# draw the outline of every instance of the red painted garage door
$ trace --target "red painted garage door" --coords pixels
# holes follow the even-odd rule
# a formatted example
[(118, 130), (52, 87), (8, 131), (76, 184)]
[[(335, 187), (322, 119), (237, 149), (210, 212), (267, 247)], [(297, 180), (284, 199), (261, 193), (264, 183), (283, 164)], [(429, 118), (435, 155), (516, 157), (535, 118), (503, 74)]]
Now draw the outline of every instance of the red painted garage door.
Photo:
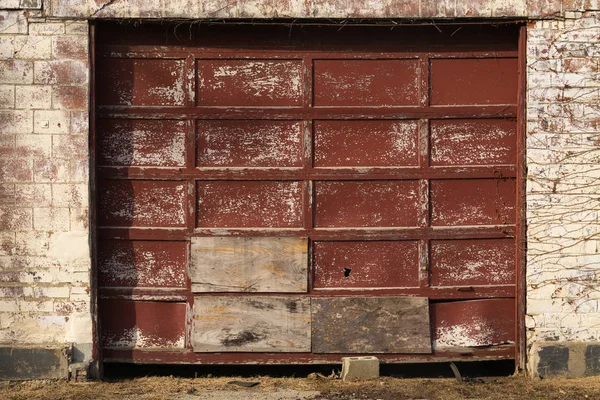
[(95, 129), (97, 260), (101, 344), (105, 361), (218, 363), (305, 362), (339, 361), (341, 355), (374, 354), (386, 361), (514, 358), (517, 206), (517, 30), (511, 27), (404, 27), (368, 27), (202, 25), (184, 26), (108, 24), (99, 26), (95, 57)]

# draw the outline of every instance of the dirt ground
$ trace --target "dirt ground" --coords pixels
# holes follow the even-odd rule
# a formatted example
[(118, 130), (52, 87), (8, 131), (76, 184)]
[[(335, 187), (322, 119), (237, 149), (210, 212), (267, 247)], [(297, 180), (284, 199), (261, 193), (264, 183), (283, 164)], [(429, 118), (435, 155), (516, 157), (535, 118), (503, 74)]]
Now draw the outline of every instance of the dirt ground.
[[(569, 379), (563, 378), (557, 379), (533, 380), (522, 376), (512, 377), (490, 378), (477, 382), (458, 382), (453, 379), (406, 379), (387, 377), (365, 382), (345, 382), (319, 377), (297, 378), (277, 378), (258, 376), (239, 378), (226, 377), (208, 378), (147, 377), (107, 382), (70, 383), (50, 381), (0, 382), (0, 399), (15, 400), (53, 399), (76, 400), (85, 399), (116, 400), (121, 399), (140, 400), (179, 399), (183, 400), (224, 399), (291, 399), (338, 400), (354, 399), (385, 400), (420, 399), (435, 400), (476, 399), (542, 399), (546, 400), (563, 399), (600, 399), (600, 377)], [(259, 382), (256, 386), (248, 388), (228, 383), (234, 381)]]

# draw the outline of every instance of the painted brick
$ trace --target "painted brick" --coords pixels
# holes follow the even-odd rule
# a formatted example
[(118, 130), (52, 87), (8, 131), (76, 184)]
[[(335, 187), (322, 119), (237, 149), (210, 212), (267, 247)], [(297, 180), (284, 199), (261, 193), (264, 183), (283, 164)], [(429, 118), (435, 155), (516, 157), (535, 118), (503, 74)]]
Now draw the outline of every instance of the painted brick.
[(83, 109), (87, 110), (88, 106), (88, 92), (87, 87), (81, 86), (55, 86), (52, 93), (52, 104), (54, 109)]
[(15, 85), (0, 85), (0, 108), (15, 108)]
[(39, 23), (29, 23), (29, 33), (35, 35), (60, 35), (65, 33), (65, 24), (61, 22), (43, 22)]
[[(70, 208), (70, 226), (71, 230), (78, 231), (88, 231), (89, 227), (89, 215), (88, 208)], [(89, 275), (87, 272), (84, 274)], [(85, 282), (90, 282), (86, 280)]]
[(5, 312), (15, 313), (19, 311), (18, 301), (15, 299), (12, 300), (8, 299), (0, 299), (0, 312), (4, 313)]
[[(34, 297), (39, 298), (68, 298), (70, 293), (70, 287), (66, 286), (37, 286), (33, 288), (33, 293)], [(54, 304), (53, 309), (54, 311)]]
[(70, 113), (66, 111), (49, 111), (46, 110), (42, 111), (34, 111), (34, 133), (51, 134), (68, 133), (70, 126)]
[(71, 134), (88, 134), (89, 130), (89, 115), (87, 111), (75, 111), (71, 113)]
[(34, 178), (35, 182), (68, 182), (69, 178), (69, 164), (68, 160), (63, 160), (43, 159), (34, 161)]
[(48, 0), (46, 3), (49, 9), (49, 15), (60, 17), (71, 17), (69, 18), (87, 17), (91, 15), (90, 9), (90, 5), (88, 1), (82, 0), (75, 1), (71, 0)]
[(24, 35), (14, 37), (14, 57), (23, 60), (42, 60), (51, 58), (52, 50), (52, 41), (51, 37), (45, 36), (40, 36)]
[(15, 155), (22, 157), (26, 157), (43, 158), (51, 156), (52, 148), (52, 135), (44, 135), (34, 134), (30, 135), (26, 134), (24, 135), (17, 135), (15, 146)]
[(31, 301), (21, 300), (19, 303), (19, 312), (52, 312), (54, 308), (52, 300), (42, 301), (37, 300)]
[(19, 85), (15, 87), (16, 96), (15, 94), (15, 107), (18, 109), (50, 109), (52, 102), (52, 89), (50, 86), (36, 85)]
[(66, 135), (64, 136), (54, 136), (53, 141), (52, 153), (54, 158), (79, 159), (87, 159), (88, 155), (88, 141), (86, 137), (79, 135)]
[(15, 202), (21, 207), (32, 207), (34, 206), (39, 207), (50, 206), (52, 203), (52, 192), (50, 184), (42, 184), (38, 183), (26, 184), (20, 183), (14, 185), (14, 194)]
[(14, 253), (15, 243), (15, 236), (14, 232), (0, 232), (0, 255), (5, 256), (10, 255)]
[(86, 160), (71, 160), (70, 167), (70, 173), (69, 180), (74, 183), (81, 182), (85, 183), (89, 181), (89, 160), (85, 159)]
[(33, 208), (33, 225), (34, 229), (38, 230), (61, 231), (70, 231), (70, 216), (68, 208), (61, 208), (54, 207), (50, 208)]
[[(36, 61), (34, 64), (34, 82), (40, 84), (66, 84), (70, 85), (77, 84), (86, 84), (88, 80), (88, 67), (86, 61), (76, 60), (56, 60), (54, 61)], [(0, 74), (1, 72), (1, 63), (0, 65)]]
[(20, 8), (23, 9), (41, 9), (42, 7), (42, 0), (21, 0), (20, 3)]
[[(17, 255), (30, 256), (43, 256), (47, 254), (50, 243), (50, 238), (51, 234), (47, 232), (40, 232), (32, 231), (30, 232), (16, 232), (15, 247), (15, 252)], [(22, 275), (17, 280), (23, 282), (30, 281), (28, 282), (41, 281), (41, 279), (35, 279), (37, 272), (32, 274)], [(36, 263), (35, 268), (40, 266)]]
[(1, 185), (0, 183), (0, 205), (14, 205), (15, 201), (15, 184), (2, 183)]
[(68, 22), (65, 26), (65, 33), (69, 34), (70, 35), (88, 35), (89, 29), (87, 22)]
[(32, 180), (32, 168), (31, 161), (22, 159), (0, 159), (0, 182), (28, 182)]
[(22, 11), (0, 11), (0, 34), (26, 34), (28, 31), (28, 26), (27, 21)]
[(0, 231), (28, 231), (32, 230), (32, 210), (28, 208), (4, 207), (0, 207)]
[(0, 5), (0, 9), (18, 9), (20, 5), (20, 0), (3, 0), (2, 4), (1, 2)]
[(63, 207), (67, 206), (71, 207), (80, 208), (87, 207), (88, 203), (88, 188), (86, 184), (54, 184), (52, 187), (52, 203), (54, 206)]
[(53, 39), (52, 56), (57, 59), (85, 59), (88, 55), (88, 41), (86, 36), (74, 36), (58, 36)]
[(33, 83), (34, 71), (34, 65), (32, 61), (18, 60), (0, 60), (0, 81), (4, 84), (29, 84)]
[(14, 58), (14, 36), (11, 36), (7, 35), (5, 36), (0, 36), (0, 59), (10, 59)]
[(0, 132), (11, 133), (15, 133), (19, 132), (26, 133), (31, 133), (33, 130), (33, 114), (31, 111), (15, 110), (0, 110)]

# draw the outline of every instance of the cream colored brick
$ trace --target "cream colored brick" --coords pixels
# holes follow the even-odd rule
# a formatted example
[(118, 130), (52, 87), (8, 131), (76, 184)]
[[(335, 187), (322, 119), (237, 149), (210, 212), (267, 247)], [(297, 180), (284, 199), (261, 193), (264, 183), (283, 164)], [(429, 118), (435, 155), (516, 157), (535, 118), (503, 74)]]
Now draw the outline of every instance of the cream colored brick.
[(65, 33), (65, 24), (61, 22), (45, 22), (41, 23), (29, 23), (29, 30), (30, 34), (37, 35), (59, 35)]
[(0, 11), (0, 34), (26, 34), (28, 31), (28, 27), (27, 20), (22, 11)]
[(34, 161), (34, 182), (69, 182), (69, 160), (43, 159)]
[(0, 108), (14, 108), (15, 104), (15, 85), (0, 85)]
[(17, 85), (15, 89), (16, 93), (15, 98), (15, 107), (18, 109), (37, 109), (48, 110), (51, 108), (52, 96), (52, 91), (51, 86), (37, 85), (26, 85), (28, 86)]
[(37, 298), (69, 298), (70, 294), (70, 287), (66, 286), (38, 286), (33, 288), (34, 296)]
[(47, 232), (37, 232), (34, 231), (30, 232), (16, 232), (16, 255), (37, 256), (44, 256), (48, 251), (50, 244), (51, 233)]
[(19, 311), (18, 299), (0, 299), (0, 312), (11, 312), (15, 313)]
[(27, 134), (25, 135), (16, 135), (16, 154), (22, 157), (33, 158), (47, 158), (51, 156), (52, 148), (52, 135)]
[(83, 208), (87, 208), (89, 203), (88, 184), (52, 184), (52, 201), (54, 206), (61, 207)]
[(33, 112), (28, 110), (0, 110), (0, 132), (7, 133), (29, 133), (33, 132)]
[(14, 36), (11, 36), (7, 35), (5, 36), (0, 36), (0, 59), (10, 59), (14, 58)]
[(51, 134), (65, 134), (69, 132), (70, 120), (70, 113), (67, 111), (62, 111), (55, 110), (51, 111), (34, 111), (34, 133)]
[(65, 25), (65, 31), (67, 34), (76, 35), (88, 35), (89, 31), (89, 28), (87, 22), (67, 22)]
[(14, 41), (14, 57), (23, 60), (43, 60), (50, 59), (52, 54), (52, 41), (51, 37), (45, 36), (37, 36), (26, 35), (22, 36), (15, 36)]
[(22, 299), (19, 302), (19, 312), (53, 312), (53, 300), (41, 301), (36, 300), (30, 301), (26, 300)]
[(59, 231), (70, 231), (70, 216), (68, 208), (59, 208), (54, 207), (50, 208), (33, 208), (33, 221), (34, 229), (38, 230)]
[(89, 213), (87, 208), (70, 208), (70, 227), (72, 231), (89, 231)]
[(41, 207), (50, 206), (52, 201), (52, 197), (51, 184), (36, 183), (28, 184), (19, 183), (15, 185), (15, 203), (22, 207)]

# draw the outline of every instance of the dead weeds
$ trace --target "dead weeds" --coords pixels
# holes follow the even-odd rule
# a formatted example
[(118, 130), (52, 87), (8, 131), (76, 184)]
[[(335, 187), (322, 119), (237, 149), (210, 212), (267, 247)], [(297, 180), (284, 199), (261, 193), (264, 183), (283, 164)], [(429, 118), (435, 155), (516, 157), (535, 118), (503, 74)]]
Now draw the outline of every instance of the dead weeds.
[[(451, 379), (407, 379), (384, 377), (378, 380), (363, 382), (344, 382), (337, 380), (318, 378), (275, 378), (258, 376), (253, 378), (238, 378), (226, 377), (193, 379), (173, 377), (149, 377), (111, 382), (97, 382), (73, 383), (54, 381), (0, 382), (0, 398), (10, 400), (84, 400), (88, 399), (109, 400), (127, 399), (148, 400), (176, 399), (185, 395), (192, 398), (196, 394), (203, 392), (230, 390), (255, 393), (270, 392), (287, 389), (302, 391), (317, 391), (321, 393), (316, 399), (340, 400), (345, 399), (376, 399), (389, 400), (418, 399), (443, 400), (472, 399), (538, 399), (551, 400), (600, 399), (600, 377), (569, 379), (532, 380), (523, 376), (499, 378), (480, 383), (461, 383)], [(248, 388), (227, 384), (233, 380), (261, 382), (256, 387)]]

